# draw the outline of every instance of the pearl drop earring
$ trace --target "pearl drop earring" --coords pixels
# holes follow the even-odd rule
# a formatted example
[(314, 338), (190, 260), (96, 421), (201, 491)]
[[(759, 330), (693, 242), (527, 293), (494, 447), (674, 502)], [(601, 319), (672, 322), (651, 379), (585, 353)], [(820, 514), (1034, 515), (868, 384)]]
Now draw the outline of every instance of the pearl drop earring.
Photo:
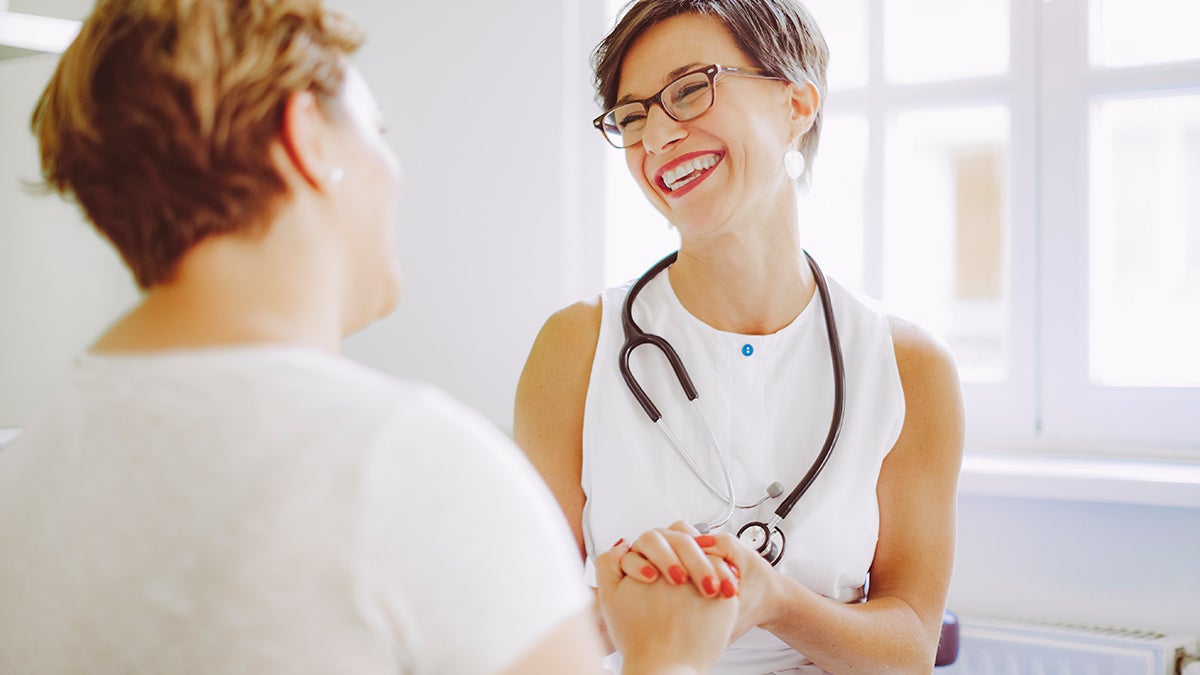
[(804, 155), (796, 149), (789, 149), (784, 156), (784, 167), (788, 176), (794, 180), (799, 178), (803, 174), (806, 167), (806, 161)]

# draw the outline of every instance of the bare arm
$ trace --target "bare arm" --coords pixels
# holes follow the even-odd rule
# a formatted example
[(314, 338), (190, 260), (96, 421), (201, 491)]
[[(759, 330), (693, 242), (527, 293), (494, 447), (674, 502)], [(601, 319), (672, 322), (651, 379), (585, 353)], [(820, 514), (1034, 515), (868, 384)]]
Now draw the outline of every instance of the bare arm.
[(582, 514), (585, 498), (581, 485), (583, 416), (592, 364), (600, 328), (601, 310), (598, 300), (594, 302), (575, 304), (556, 313), (547, 320), (536, 339), (519, 380), (515, 403), (514, 439), (547, 484), (560, 505), (573, 533), (581, 555), (585, 555), (582, 528)]
[(932, 669), (953, 561), (957, 480), (962, 458), (964, 417), (957, 374), (950, 354), (917, 326), (893, 319), (892, 332), (907, 410), (900, 437), (883, 463), (877, 488), (880, 516), (880, 528), (867, 602), (851, 605), (837, 603), (772, 570), (756, 556), (743, 554), (743, 602), (758, 605), (749, 621), (770, 631), (831, 673), (877, 672), (928, 673)]

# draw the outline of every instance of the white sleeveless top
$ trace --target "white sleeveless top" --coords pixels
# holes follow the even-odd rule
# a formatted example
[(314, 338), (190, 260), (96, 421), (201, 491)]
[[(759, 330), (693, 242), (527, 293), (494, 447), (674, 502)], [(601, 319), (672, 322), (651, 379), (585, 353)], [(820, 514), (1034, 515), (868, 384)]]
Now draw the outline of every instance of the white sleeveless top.
[[(774, 480), (784, 485), (783, 495), (752, 509), (738, 509), (721, 531), (735, 534), (746, 521), (767, 521), (812, 465), (827, 435), (833, 409), (834, 378), (822, 304), (817, 293), (793, 322), (772, 335), (742, 335), (716, 330), (694, 317), (681, 305), (664, 271), (648, 283), (637, 297), (632, 316), (643, 331), (666, 338), (678, 352), (699, 394), (699, 403), (728, 462), (738, 503), (754, 503)], [(828, 280), (846, 371), (846, 402), (841, 435), (823, 471), (780, 526), (786, 536), (786, 551), (777, 569), (816, 592), (845, 603), (861, 599), (876, 546), (879, 522), (876, 489), (880, 465), (900, 434), (905, 408), (887, 317), (881, 310)], [(631, 283), (603, 292), (601, 327), (587, 395), (583, 431), (582, 486), (586, 496), (582, 525), (590, 573), (592, 557), (617, 541), (682, 519), (690, 523), (715, 522), (725, 513), (727, 503), (705, 487), (633, 397), (619, 371), (618, 356), (624, 341), (620, 312)], [(636, 348), (629, 362), (633, 373), (660, 411), (664, 421), (708, 478), (724, 492), (725, 482), (718, 459), (665, 357), (651, 345)], [(775, 672), (820, 672), (810, 661), (765, 630), (754, 628), (728, 648), (713, 673), (751, 675)]]

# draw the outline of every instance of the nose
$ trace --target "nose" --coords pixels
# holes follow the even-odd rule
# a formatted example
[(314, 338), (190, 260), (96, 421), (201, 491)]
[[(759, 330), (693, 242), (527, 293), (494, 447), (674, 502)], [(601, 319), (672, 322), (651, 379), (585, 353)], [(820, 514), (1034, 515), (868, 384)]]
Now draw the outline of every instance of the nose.
[(642, 144), (647, 152), (658, 154), (669, 148), (672, 144), (687, 136), (684, 124), (673, 119), (659, 105), (651, 105), (648, 111), (642, 137)]

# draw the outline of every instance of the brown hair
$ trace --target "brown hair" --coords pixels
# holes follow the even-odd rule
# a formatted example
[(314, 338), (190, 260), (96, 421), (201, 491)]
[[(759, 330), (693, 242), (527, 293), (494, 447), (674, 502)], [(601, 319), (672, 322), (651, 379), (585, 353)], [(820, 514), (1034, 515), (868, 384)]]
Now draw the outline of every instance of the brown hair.
[(117, 248), (142, 289), (170, 280), (186, 250), (207, 236), (249, 229), (262, 222), (286, 188), (267, 151), (280, 132), (284, 106), (290, 94), (311, 90), (327, 114), (333, 114), (345, 74), (344, 56), (356, 50), (364, 37), (345, 16), (324, 10), (318, 0), (100, 0), (65, 53), (34, 111), (30, 125), (39, 142), (43, 178), (48, 186), (79, 201), (88, 218)]
[(597, 98), (605, 110), (610, 109), (617, 99), (621, 69), (626, 52), (646, 30), (672, 17), (683, 14), (697, 14), (716, 18), (724, 24), (741, 50), (754, 61), (752, 65), (797, 84), (810, 80), (819, 94), (818, 109), (811, 128), (802, 141), (800, 148), (812, 166), (818, 146), (827, 89), (826, 72), (829, 56), (827, 44), (817, 24), (806, 8), (796, 0), (632, 0), (622, 11), (621, 19), (591, 54)]

